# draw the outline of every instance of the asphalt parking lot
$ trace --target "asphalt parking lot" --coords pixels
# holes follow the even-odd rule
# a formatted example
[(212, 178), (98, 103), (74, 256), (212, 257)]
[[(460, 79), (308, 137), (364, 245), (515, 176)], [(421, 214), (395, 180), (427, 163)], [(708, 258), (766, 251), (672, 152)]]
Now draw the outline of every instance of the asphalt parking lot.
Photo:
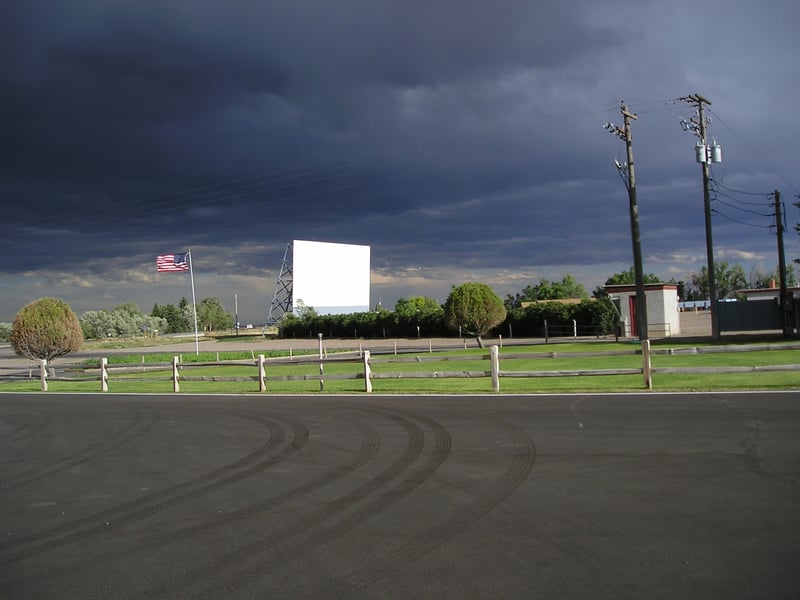
[(417, 397), (251, 397), (0, 394), (0, 497), (0, 597), (6, 598), (708, 598), (797, 597), (800, 586), (800, 398), (796, 392), (688, 395)]

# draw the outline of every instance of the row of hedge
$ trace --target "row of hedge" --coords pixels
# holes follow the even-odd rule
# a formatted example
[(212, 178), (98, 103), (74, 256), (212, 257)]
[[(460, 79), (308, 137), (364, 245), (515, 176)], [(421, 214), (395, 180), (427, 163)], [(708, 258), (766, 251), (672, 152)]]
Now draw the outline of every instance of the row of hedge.
[[(300, 318), (288, 314), (279, 325), (280, 338), (315, 338), (320, 333), (327, 337), (346, 338), (383, 338), (446, 337), (468, 332), (453, 331), (444, 326), (443, 311), (419, 315), (403, 315), (384, 310), (371, 312), (336, 315), (311, 315)], [(545, 320), (548, 334), (555, 337), (562, 335), (573, 335), (573, 321), (577, 322), (578, 335), (608, 335), (613, 333), (618, 318), (616, 310), (609, 300), (584, 300), (577, 304), (567, 304), (556, 302), (543, 302), (509, 311), (504, 322), (493, 330), (490, 335), (500, 335), (522, 337), (545, 337)]]

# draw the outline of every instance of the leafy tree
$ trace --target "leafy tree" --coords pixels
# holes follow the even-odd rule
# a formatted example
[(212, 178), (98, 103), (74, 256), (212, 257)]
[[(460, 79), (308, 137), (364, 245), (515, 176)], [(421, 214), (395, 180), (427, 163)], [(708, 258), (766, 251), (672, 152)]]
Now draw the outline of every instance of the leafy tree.
[(89, 339), (103, 339), (117, 336), (117, 330), (114, 321), (113, 315), (109, 312), (104, 310), (98, 311), (88, 311), (83, 314), (80, 320), (84, 338)]
[[(748, 287), (747, 277), (742, 266), (738, 264), (731, 265), (726, 261), (719, 261), (714, 264), (717, 293), (718, 299), (734, 298), (738, 290), (744, 289)], [(707, 267), (703, 266), (700, 272), (692, 274), (692, 284), (699, 291), (701, 298), (706, 299), (710, 298), (708, 282), (708, 271)]]
[(618, 321), (618, 314), (610, 299), (599, 299), (595, 301), (589, 300), (585, 300), (575, 307), (570, 318), (576, 320), (580, 327), (586, 328), (588, 334), (606, 335), (613, 332)]
[(524, 308), (510, 310), (502, 328), (511, 327), (514, 337), (543, 337), (545, 333), (545, 321), (547, 321), (550, 336), (572, 335), (574, 319), (577, 323), (578, 335), (607, 335), (613, 333), (619, 315), (608, 297), (596, 300), (584, 299), (578, 304), (568, 304), (552, 301), (534, 303)]
[[(773, 271), (768, 273), (764, 271), (762, 265), (751, 268), (748, 284), (751, 289), (758, 289), (769, 288), (773, 281), (777, 287), (780, 283), (780, 276), (778, 267)], [(794, 287), (797, 283), (797, 277), (793, 263), (786, 265), (786, 282), (788, 287)]]
[(233, 316), (226, 312), (221, 302), (216, 297), (209, 297), (202, 300), (197, 308), (197, 318), (204, 331), (209, 331), (227, 329), (233, 326)]
[(493, 328), (503, 322), (507, 314), (503, 302), (488, 285), (475, 282), (468, 282), (452, 289), (444, 305), (444, 319), (446, 326), (452, 330), (460, 329), (476, 337), (479, 345), (483, 348), (482, 337)]
[(16, 354), (32, 359), (42, 359), (49, 360), (81, 349), (83, 337), (79, 320), (68, 304), (59, 298), (44, 297), (25, 305), (18, 313), (12, 326), (11, 343)]
[(6, 342), (10, 341), (10, 339), (12, 328), (12, 323), (0, 323), (0, 342)]
[(84, 338), (100, 339), (122, 337), (136, 337), (144, 335), (151, 335), (157, 332), (165, 332), (169, 326), (165, 318), (130, 313), (127, 308), (116, 307), (113, 311), (88, 311), (81, 316), (81, 325)]
[(401, 298), (397, 300), (394, 311), (397, 316), (410, 318), (419, 317), (442, 313), (442, 307), (435, 299), (421, 296), (411, 296), (408, 298)]
[[(608, 296), (604, 286), (613, 285), (635, 285), (636, 281), (635, 274), (635, 270), (632, 265), (628, 270), (613, 274), (606, 280), (604, 285), (596, 288), (593, 293), (593, 297), (602, 298)], [(660, 283), (662, 279), (651, 273), (643, 273), (643, 281), (645, 284), (652, 283)]]
[(303, 300), (298, 298), (294, 308), (291, 314), (292, 314), (299, 319), (306, 322), (317, 317), (318, 313), (314, 307), (306, 305)]
[(396, 335), (414, 337), (421, 335), (429, 336), (439, 334), (443, 329), (443, 310), (441, 305), (433, 298), (418, 296), (412, 296), (408, 298), (401, 298), (396, 302), (394, 314), (394, 325), (393, 329)]
[(141, 315), (141, 311), (138, 306), (134, 303), (128, 302), (119, 305), (113, 309), (113, 312), (124, 313), (132, 316)]
[(576, 298), (581, 299), (588, 298), (588, 295), (583, 285), (577, 282), (572, 275), (566, 274), (560, 282), (551, 282), (546, 279), (542, 278), (538, 284), (533, 286), (527, 286), (520, 292), (514, 295), (508, 295), (506, 299), (505, 304), (508, 309), (517, 308), (521, 307), (522, 302), (539, 301)]
[(798, 276), (796, 272), (793, 264), (786, 264), (786, 280), (787, 286), (794, 287), (798, 286)]
[(195, 322), (195, 312), (194, 305), (188, 304), (182, 307), (179, 307), (178, 322), (185, 328), (180, 331), (193, 331)]
[(155, 304), (151, 313), (151, 317), (163, 319), (167, 324), (159, 330), (165, 333), (177, 333), (191, 331), (193, 327), (194, 318), (192, 306), (184, 301), (183, 306), (176, 306), (169, 304), (162, 306)]
[[(613, 274), (606, 280), (605, 285), (624, 285), (628, 284), (633, 285), (635, 284), (635, 270), (632, 265), (628, 270)], [(654, 274), (650, 273), (643, 273), (643, 279), (645, 284), (652, 283), (660, 283), (662, 280)]]
[(702, 300), (702, 297), (698, 289), (691, 284), (687, 285), (687, 283), (681, 280), (677, 282), (678, 290), (678, 296), (680, 301), (695, 301)]
[(297, 337), (299, 331), (302, 336), (301, 320), (292, 312), (285, 312), (278, 322), (278, 335), (282, 338)]

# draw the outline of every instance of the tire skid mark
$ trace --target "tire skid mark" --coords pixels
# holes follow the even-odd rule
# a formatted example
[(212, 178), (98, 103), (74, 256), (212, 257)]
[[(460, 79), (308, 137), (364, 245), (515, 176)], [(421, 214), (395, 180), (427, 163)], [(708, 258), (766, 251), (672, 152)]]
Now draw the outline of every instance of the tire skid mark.
[(149, 410), (148, 420), (143, 420), (142, 412), (137, 405), (131, 405), (121, 404), (121, 406), (134, 409), (135, 413), (133, 418), (122, 431), (113, 435), (110, 439), (88, 447), (78, 452), (76, 456), (63, 457), (44, 465), (38, 466), (13, 476), (0, 483), (0, 493), (20, 487), (40, 480), (60, 472), (91, 461), (136, 439), (149, 431), (160, 418), (160, 413), (152, 406), (148, 406)]
[(326, 598), (353, 598), (377, 581), (390, 578), (401, 568), (417, 560), (460, 534), (503, 502), (524, 482), (535, 464), (536, 456), (535, 444), (529, 435), (516, 427), (500, 421), (503, 427), (508, 430), (514, 451), (509, 465), (500, 479), (492, 485), (490, 489), (464, 508), (441, 521), (431, 529), (405, 545), (394, 548), (388, 555), (377, 558), (365, 566), (338, 580), (327, 578), (325, 582)]
[(22, 415), (27, 421), (20, 424), (16, 423), (13, 417), (7, 416), (0, 416), (0, 419), (8, 423), (15, 428), (0, 439), (5, 443), (11, 444), (16, 443), (39, 432), (47, 427), (52, 422), (52, 414), (39, 412), (35, 414), (40, 422), (34, 422), (37, 420), (32, 418), (30, 413), (22, 413)]
[[(257, 449), (234, 462), (190, 480), (160, 490), (156, 490), (138, 498), (108, 509), (23, 538), (16, 538), (10, 544), (0, 545), (0, 553), (7, 547), (46, 540), (48, 548), (60, 544), (55, 538), (65, 534), (71, 538), (106, 529), (105, 522), (112, 521), (116, 524), (128, 520), (134, 516), (148, 516), (157, 512), (161, 507), (174, 502), (176, 493), (181, 493), (180, 498), (195, 497), (197, 485), (202, 489), (210, 486), (216, 480), (232, 469), (242, 469), (264, 456), (276, 451), (281, 447), (286, 437), (286, 429), (275, 422), (258, 420), (270, 431), (266, 441)], [(87, 525), (92, 526), (87, 530), (82, 528)], [(300, 433), (302, 438), (306, 432)]]
[(361, 427), (362, 439), (361, 446), (351, 461), (332, 470), (324, 475), (296, 488), (291, 489), (279, 495), (225, 514), (215, 516), (212, 521), (164, 533), (156, 537), (155, 541), (164, 544), (184, 540), (198, 534), (202, 534), (225, 525), (248, 519), (287, 502), (298, 499), (315, 491), (353, 472), (371, 460), (376, 454), (381, 445), (380, 437), (375, 430)]
[[(291, 442), (281, 449), (286, 436), (286, 430), (275, 422), (268, 420), (257, 420), (267, 427), (270, 433), (267, 440), (259, 449), (232, 463), (193, 479), (165, 489), (151, 493), (143, 497), (29, 537), (14, 539), (13, 546), (27, 545), (27, 547), (2, 557), (3, 550), (11, 545), (0, 546), (1, 564), (22, 559), (41, 551), (45, 551), (77, 541), (82, 541), (94, 535), (102, 534), (108, 531), (107, 521), (112, 521), (115, 527), (132, 523), (202, 494), (251, 476), (274, 466), (303, 447), (308, 439), (308, 430), (298, 423), (292, 422), (293, 434)], [(39, 546), (30, 546), (40, 541)]]
[[(425, 434), (419, 426), (400, 416), (390, 414), (385, 416), (400, 426), (407, 433), (407, 444), (403, 453), (374, 478), (368, 480), (353, 490), (319, 507), (316, 512), (272, 534), (267, 538), (254, 541), (239, 548), (214, 562), (174, 578), (167, 584), (138, 593), (133, 598), (171, 597), (188, 594), (194, 597), (218, 597), (223, 589), (227, 595), (240, 586), (239, 577), (252, 579), (277, 568), (306, 554), (360, 524), (401, 497), (397, 495), (378, 496), (368, 507), (380, 501), (381, 506), (374, 505), (372, 513), (367, 509), (359, 509), (357, 514), (350, 517), (300, 543), (289, 545), (293, 539), (345, 511), (395, 480), (412, 465), (422, 453), (425, 443)], [(218, 580), (211, 588), (195, 594), (189, 593), (186, 588), (206, 582), (210, 579)], [(424, 476), (420, 469), (416, 477), (409, 478), (417, 481), (417, 485), (438, 468), (438, 464), (432, 466), (430, 457), (423, 468), (430, 473)], [(219, 579), (223, 576), (228, 577), (224, 582)]]
[[(259, 577), (286, 565), (336, 540), (404, 498), (421, 485), (434, 474), (449, 456), (452, 446), (452, 440), (448, 431), (438, 422), (422, 416), (398, 411), (399, 414), (422, 423), (432, 429), (434, 434), (434, 443), (432, 451), (418, 468), (414, 470), (394, 488), (386, 491), (331, 527), (316, 534), (299, 544), (272, 556), (270, 560), (256, 565), (245, 571), (236, 574), (237, 579), (243, 576), (250, 581), (257, 581)], [(241, 586), (241, 582), (229, 579), (206, 593), (204, 597), (215, 597), (221, 589), (234, 590)], [(393, 414), (389, 417), (397, 419)]]
[[(102, 557), (103, 561), (123, 559), (127, 558), (154, 544), (160, 547), (167, 544), (186, 540), (196, 535), (207, 533), (216, 529), (251, 517), (289, 501), (298, 499), (337, 480), (368, 462), (377, 452), (380, 446), (380, 438), (375, 430), (362, 427), (362, 443), (356, 455), (346, 464), (304, 485), (259, 503), (213, 517), (211, 521), (163, 533), (128, 544), (116, 551), (105, 552)], [(93, 559), (88, 561), (84, 560), (66, 565), (60, 565), (57, 573), (62, 574), (73, 572), (97, 562)], [(50, 571), (50, 577), (54, 575), (55, 571)]]

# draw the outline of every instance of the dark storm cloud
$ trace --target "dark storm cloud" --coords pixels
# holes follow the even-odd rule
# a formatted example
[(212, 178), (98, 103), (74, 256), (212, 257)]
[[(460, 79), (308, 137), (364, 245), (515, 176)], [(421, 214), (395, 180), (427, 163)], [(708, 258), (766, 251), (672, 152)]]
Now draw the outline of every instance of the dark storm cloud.
[[(175, 225), (168, 209), (182, 201), (192, 217), (211, 218), (223, 225), (266, 204), (269, 218), (283, 222), (281, 203), (301, 203), (321, 220), (350, 207), (392, 212), (392, 204), (368, 202), (382, 182), (442, 166), (440, 177), (468, 178), (457, 170), (482, 160), (483, 151), (451, 153), (463, 134), (446, 120), (458, 102), (467, 119), (488, 119), (493, 107), (478, 89), (482, 72), (502, 73), (533, 65), (553, 68), (589, 47), (614, 42), (609, 31), (589, 32), (564, 9), (532, 7), (527, 3), (474, 4), (440, 3), (431, 8), (389, 4), (303, 3), (270, 6), (259, 3), (231, 3), (223, 12), (217, 3), (50, 3), (9, 5), (4, 48), (12, 59), (1, 73), (11, 118), (0, 160), (7, 177), (5, 192), (13, 211), (8, 217), (47, 227), (54, 222), (93, 230), (98, 221), (109, 229), (143, 236), (142, 220), (153, 235), (162, 235)], [(409, 123), (393, 93), (399, 89), (475, 82), (455, 96), (447, 91), (442, 104), (421, 107), (427, 114)], [(202, 189), (199, 196), (169, 197), (171, 189), (194, 189), (231, 176), (265, 171), (264, 165), (291, 165), (299, 156), (301, 163), (292, 174), (226, 190)], [(385, 158), (399, 152), (401, 163), (352, 167), (337, 176), (302, 165), (318, 152), (360, 161), (365, 156)], [(423, 143), (433, 152), (425, 166), (410, 164), (404, 155)], [(219, 201), (242, 208), (219, 215), (203, 208)], [(424, 127), (430, 136), (403, 138), (404, 126)], [(33, 216), (21, 199), (32, 194), (39, 209)], [(413, 203), (421, 195), (415, 192), (403, 201)]]
[[(449, 84), (474, 79), (486, 71), (501, 73), (532, 66), (554, 68), (582, 53), (620, 41), (609, 31), (594, 32), (579, 24), (567, 10), (526, 3), (439, 3), (421, 8), (405, 3), (314, 3), (270, 4), (233, 2), (224, 6), (209, 2), (53, 3), (15, 4), (7, 11), (5, 55), (13, 58), (2, 73), (12, 119), (9, 148), (2, 156), (7, 169), (19, 173), (49, 165), (48, 175), (108, 177), (171, 171), (164, 144), (198, 155), (197, 163), (215, 161), (215, 147), (181, 147), (179, 137), (195, 128), (205, 130), (206, 140), (228, 144), (228, 139), (214, 140), (213, 126), (257, 99), (284, 103), (294, 109), (294, 118), (328, 130), (351, 127), (374, 114), (374, 109), (362, 110), (384, 86), (390, 89)], [(378, 118), (392, 117), (379, 111)]]

